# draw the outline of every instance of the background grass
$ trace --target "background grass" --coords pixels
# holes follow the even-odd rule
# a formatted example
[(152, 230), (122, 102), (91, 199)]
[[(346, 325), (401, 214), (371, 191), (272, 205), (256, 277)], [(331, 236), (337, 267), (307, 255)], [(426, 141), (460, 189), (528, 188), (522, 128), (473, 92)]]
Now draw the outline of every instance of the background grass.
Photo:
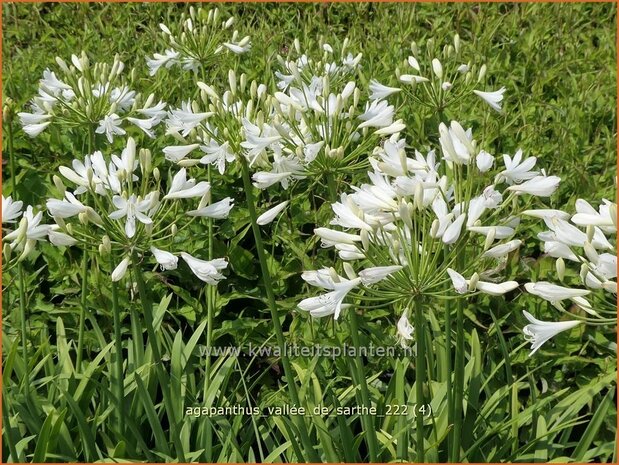
[[(363, 75), (394, 86), (394, 69), (407, 57), (412, 39), (422, 45), (432, 36), (439, 45), (449, 43), (456, 31), (466, 44), (468, 54), (488, 64), (489, 88), (506, 87), (505, 113), (490, 120), (482, 142), (494, 154), (513, 153), (518, 147), (540, 159), (540, 165), (563, 179), (559, 191), (548, 206), (569, 210), (577, 198), (616, 198), (616, 4), (404, 4), (365, 3), (359, 4), (220, 4), (221, 9), (238, 17), (237, 28), (252, 35), (252, 51), (239, 68), (259, 80), (274, 66), (274, 56), (289, 49), (295, 36), (309, 49), (321, 38), (334, 44), (349, 36), (352, 50), (364, 52)], [(87, 342), (88, 376), (75, 374), (74, 342), (79, 303), (79, 253), (45, 246), (28, 263), (31, 360), (23, 360), (19, 353), (19, 322), (11, 276), (5, 276), (3, 340), (4, 391), (11, 427), (2, 433), (14, 437), (19, 457), (31, 461), (76, 461), (106, 459), (173, 460), (168, 429), (153, 374), (147, 369), (126, 379), (126, 390), (133, 400), (121, 406), (107, 384), (111, 313), (104, 273), (92, 273)], [(467, 331), (468, 395), (471, 400), (463, 446), (469, 461), (614, 460), (616, 425), (615, 376), (616, 355), (609, 346), (617, 338), (613, 332), (591, 331), (584, 342), (564, 336), (532, 360), (518, 347), (522, 343), (518, 313), (523, 301), (506, 302), (483, 298), (470, 307)], [(3, 3), (3, 98), (11, 97), (21, 109), (36, 91), (38, 80), (57, 55), (65, 58), (84, 49), (91, 57), (110, 62), (115, 53), (146, 77), (145, 57), (163, 49), (158, 42), (158, 23), (175, 22), (187, 5), (147, 3), (107, 4)], [(153, 285), (162, 318), (160, 332), (173, 382), (172, 389), (181, 405), (201, 404), (205, 397), (214, 405), (236, 404), (250, 399), (264, 406), (287, 402), (278, 360), (258, 357), (241, 361), (223, 357), (213, 362), (214, 381), (203, 390), (202, 363), (191, 341), (200, 338), (204, 316), (202, 288), (186, 273), (173, 280)], [(181, 439), (190, 460), (267, 461), (303, 460), (306, 452), (297, 450), (294, 426), (285, 418), (220, 417), (211, 425), (217, 436), (215, 449), (204, 452), (205, 419), (186, 419)], [(270, 338), (270, 323), (258, 295), (258, 269), (251, 244), (236, 233), (246, 225), (242, 210), (220, 227), (220, 237), (239, 246), (217, 245), (229, 258), (235, 277), (224, 284), (214, 337), (218, 344), (262, 344)], [(15, 147), (19, 170), (18, 194), (26, 203), (43, 204), (57, 166), (82, 151), (71, 138), (42, 137), (32, 140), (18, 132)], [(327, 361), (296, 359), (294, 364), (307, 404), (356, 405), (347, 360)], [(313, 422), (312, 433), (322, 460), (367, 461), (358, 417)], [(312, 258), (301, 253), (273, 270), (285, 327), (295, 343), (313, 341), (306, 316), (290, 316), (303, 289), (298, 273)], [(393, 361), (377, 358), (364, 361), (373, 400), (382, 408), (394, 399)], [(188, 78), (171, 70), (173, 86), (155, 81), (167, 101), (176, 103), (195, 95)], [(384, 312), (369, 312), (362, 325), (362, 343), (384, 344)], [(394, 420), (376, 418), (383, 460), (392, 460)], [(127, 408), (130, 430), (126, 438), (107, 424), (113, 409)], [(332, 338), (321, 342), (339, 344), (349, 341), (349, 328), (343, 323), (333, 332), (327, 323), (315, 324)], [(462, 106), (454, 111), (454, 117), (477, 128), (479, 109)], [(270, 238), (268, 245), (280, 257), (282, 243), (295, 243), (300, 236)], [(542, 256), (528, 266), (541, 278), (552, 270)], [(22, 379), (27, 365), (35, 382), (27, 395)], [(439, 444), (447, 423), (437, 417), (437, 436), (427, 440)], [(430, 449), (427, 460), (445, 460), (440, 444)], [(523, 300), (538, 315), (548, 310), (538, 300)], [(441, 384), (431, 385), (435, 407), (442, 405)], [(221, 80), (228, 70), (223, 66), (213, 69), (210, 81)], [(528, 255), (540, 255), (534, 239), (524, 249)], [(301, 209), (293, 211), (301, 227), (306, 224)], [(133, 305), (123, 292), (121, 308)], [(3, 458), (10, 452), (3, 440)], [(3, 195), (12, 194), (6, 181)], [(412, 391), (413, 376), (405, 388)], [(155, 272), (148, 278), (162, 280)]]

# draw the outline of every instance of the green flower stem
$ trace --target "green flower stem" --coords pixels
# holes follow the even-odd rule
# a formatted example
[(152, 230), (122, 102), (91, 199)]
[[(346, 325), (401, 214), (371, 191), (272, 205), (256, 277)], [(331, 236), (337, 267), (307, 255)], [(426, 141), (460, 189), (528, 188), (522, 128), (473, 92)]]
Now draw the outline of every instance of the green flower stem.
[[(369, 393), (360, 353), (360, 346), (359, 329), (357, 315), (353, 308), (348, 312), (350, 316), (350, 329), (353, 342), (355, 349), (354, 368), (361, 395), (362, 405), (371, 406)], [(366, 435), (366, 441), (370, 458), (370, 462), (378, 462), (377, 447), (377, 439), (374, 425), (371, 416), (363, 414), (362, 421)]]
[[(217, 290), (216, 286), (207, 285), (205, 290), (207, 302), (207, 318), (206, 341), (207, 351), (206, 356), (205, 377), (204, 396), (208, 391), (208, 387), (211, 382), (211, 362), (210, 349), (212, 345), (214, 317), (214, 302)], [(206, 438), (206, 443), (205, 450), (207, 462), (212, 462), (212, 445), (213, 437), (211, 423), (207, 421), (205, 430)], [(212, 260), (214, 251), (213, 242), (213, 222), (212, 218), (208, 218), (208, 260)], [(211, 171), (211, 165), (209, 164), (207, 170), (207, 179), (210, 185), (212, 176)]]
[[(122, 437), (124, 433), (124, 396), (123, 367), (122, 344), (120, 310), (118, 300), (118, 286), (117, 282), (112, 282), (111, 285), (114, 332), (115, 352), (115, 394), (118, 400), (119, 406), (119, 411), (117, 412), (119, 433)], [(116, 266), (112, 259), (111, 264), (112, 269)]]
[[(79, 374), (81, 370), (85, 325), (87, 301), (88, 269), (89, 261), (87, 249), (83, 248), (82, 267), (82, 276), (80, 302), (80, 313), (78, 331), (78, 344), (76, 360), (76, 370)], [(89, 123), (88, 144), (88, 154), (92, 154), (94, 150), (95, 139), (94, 126)]]
[(140, 260), (136, 252), (134, 252), (132, 258), (133, 275), (136, 281), (141, 304), (142, 306), (149, 342), (153, 355), (155, 370), (163, 397), (165, 409), (167, 414), (170, 427), (170, 434), (176, 450), (177, 458), (180, 462), (186, 462), (186, 459), (177, 426), (179, 417), (176, 412), (175, 405), (171, 398), (169, 377), (162, 367), (161, 351), (159, 345), (159, 340), (155, 331), (152, 310), (152, 304), (149, 297), (139, 264)]
[[(408, 455), (408, 437), (409, 429), (407, 424), (408, 422), (408, 414), (401, 414), (398, 419), (397, 459), (402, 462), (409, 462)], [(408, 405), (405, 393), (406, 380), (405, 375), (409, 362), (408, 358), (404, 358), (401, 360), (397, 360), (396, 370), (395, 374), (396, 378), (396, 384), (395, 389), (398, 406)]]
[(416, 358), (416, 378), (415, 382), (416, 388), (416, 407), (415, 411), (416, 417), (416, 442), (417, 454), (416, 463), (423, 463), (425, 459), (424, 432), (423, 427), (424, 417), (419, 408), (424, 405), (424, 398), (425, 368), (425, 324), (423, 312), (423, 307), (419, 302), (415, 302), (415, 337), (417, 349)]
[[(253, 191), (247, 160), (241, 155), (240, 160), (247, 205), (250, 218), (258, 256), (261, 268), (264, 287), (266, 292), (273, 325), (277, 340), (280, 350), (282, 363), (288, 386), (289, 394), (294, 405), (300, 406), (299, 398), (295, 382), (295, 378), (285, 348), (285, 340), (277, 309), (274, 292), (272, 288), (271, 279), (263, 244), (260, 229), (257, 223), (257, 216)], [(293, 420), (296, 424), (303, 444), (307, 445), (311, 444), (305, 422), (300, 416), (293, 416)], [(310, 461), (316, 463), (321, 461), (316, 451), (312, 446), (307, 449)]]
[(456, 346), (454, 375), (453, 410), (453, 419), (454, 423), (453, 434), (453, 439), (450, 462), (458, 462), (460, 455), (460, 444), (462, 429), (462, 425), (464, 378), (464, 365), (465, 361), (464, 346), (464, 317), (463, 313), (464, 307), (464, 303), (462, 299), (458, 299), (457, 303), (456, 326)]

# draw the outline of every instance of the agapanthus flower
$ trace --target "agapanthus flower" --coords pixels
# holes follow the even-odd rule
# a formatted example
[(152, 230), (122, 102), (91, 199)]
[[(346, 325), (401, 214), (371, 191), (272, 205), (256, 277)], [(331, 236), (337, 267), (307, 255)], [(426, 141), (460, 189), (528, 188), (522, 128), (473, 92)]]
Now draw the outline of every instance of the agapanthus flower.
[(583, 321), (576, 320), (553, 322), (547, 322), (534, 318), (528, 311), (523, 311), (524, 315), (530, 323), (523, 328), (523, 333), (525, 334), (525, 338), (532, 343), (530, 355), (532, 355), (546, 342), (553, 337), (561, 332), (569, 330), (581, 324)]

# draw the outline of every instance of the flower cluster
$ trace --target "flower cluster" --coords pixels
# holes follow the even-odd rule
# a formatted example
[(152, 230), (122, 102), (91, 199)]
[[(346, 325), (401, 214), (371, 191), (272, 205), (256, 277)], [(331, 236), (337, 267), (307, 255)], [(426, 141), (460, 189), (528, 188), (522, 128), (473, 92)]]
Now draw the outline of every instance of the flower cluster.
[[(375, 149), (370, 161), (373, 170), (368, 173), (368, 183), (353, 188), (353, 193), (342, 193), (340, 201), (331, 204), (335, 215), (330, 224), (344, 229), (316, 228), (315, 233), (321, 238), (323, 247), (335, 247), (347, 277), (339, 276), (333, 268), (304, 273), (303, 277), (309, 284), (331, 291), (318, 297), (312, 297), (299, 302), (299, 308), (315, 316), (338, 315), (348, 294), (358, 287), (358, 298), (368, 295), (375, 301), (380, 300), (405, 308), (397, 327), (403, 340), (409, 339), (412, 330), (406, 321), (406, 309), (429, 299), (449, 299), (482, 292), (497, 297), (518, 288), (516, 281), (501, 281), (499, 275), (509, 254), (520, 247), (521, 241), (514, 238), (522, 213), (530, 201), (529, 196), (548, 197), (558, 186), (560, 179), (535, 169), (536, 157), (523, 158), (520, 150), (513, 156), (503, 155), (503, 167), (496, 166), (495, 157), (479, 147), (470, 130), (466, 130), (454, 120), (449, 127), (441, 122), (439, 129), (439, 151), (430, 150), (425, 156), (414, 150), (414, 158), (408, 155), (406, 141), (396, 134)], [(456, 295), (446, 292), (450, 282)], [(466, 255), (466, 263), (459, 259)]]
[[(187, 177), (186, 169), (182, 168), (170, 176), (169, 180), (163, 179), (157, 167), (153, 168), (151, 152), (146, 149), (137, 150), (135, 141), (130, 137), (120, 155), (105, 156), (100, 150), (85, 156), (83, 160), (74, 160), (71, 167), (60, 166), (60, 174), (76, 187), (72, 191), (67, 190), (62, 180), (55, 175), (54, 182), (61, 196), (47, 200), (47, 210), (56, 222), (55, 244), (66, 246), (81, 245), (85, 250), (97, 245), (100, 254), (115, 257), (123, 257), (112, 272), (112, 281), (118, 281), (123, 277), (132, 261), (141, 257), (149, 251), (163, 270), (177, 269), (178, 255), (162, 248), (169, 248), (182, 240), (182, 234), (197, 217), (226, 218), (234, 204), (230, 198), (210, 204), (210, 184)], [(197, 277), (208, 284), (215, 284), (224, 277), (221, 272), (228, 264), (223, 258), (204, 262), (184, 252), (179, 255), (184, 259)], [(185, 199), (200, 199), (196, 209), (188, 211), (184, 204)]]
[(92, 64), (83, 51), (81, 56), (72, 55), (70, 65), (60, 58), (56, 57), (57, 71), (46, 69), (39, 83), (38, 95), (33, 98), (30, 105), (32, 111), (18, 113), (24, 131), (31, 137), (36, 137), (52, 124), (65, 128), (87, 128), (96, 127), (95, 132), (106, 136), (107, 140), (111, 143), (115, 136), (125, 135), (128, 124), (138, 128), (150, 137), (154, 137), (153, 128), (158, 125), (165, 116), (165, 103), (160, 101), (156, 103), (152, 94), (143, 102), (141, 96), (131, 89), (123, 74), (125, 64), (116, 56), (112, 65), (105, 63)]
[[(526, 291), (551, 303), (557, 310), (572, 317), (579, 316), (577, 320), (541, 323), (525, 312), (525, 316), (531, 323), (524, 328), (525, 336), (532, 341), (532, 353), (536, 351), (544, 342), (557, 333), (586, 322), (596, 324), (612, 324), (616, 323), (617, 266), (616, 243), (617, 219), (617, 205), (604, 198), (597, 210), (584, 199), (577, 199), (575, 207), (577, 212), (572, 215), (565, 211), (548, 209), (528, 210), (522, 214), (543, 220), (548, 230), (540, 232), (538, 236), (543, 243), (544, 252), (555, 259), (556, 273), (561, 285), (546, 281), (529, 282), (525, 284)], [(566, 266), (572, 262), (579, 270), (571, 274), (579, 277), (579, 281), (571, 280), (566, 274)], [(565, 307), (564, 301), (570, 301), (574, 308)], [(575, 308), (582, 312), (574, 312)]]
[(195, 72), (220, 60), (223, 53), (227, 51), (236, 54), (242, 54), (251, 50), (250, 36), (239, 37), (239, 32), (235, 29), (230, 36), (229, 32), (235, 21), (234, 16), (222, 21), (220, 10), (216, 8), (208, 11), (201, 8), (196, 9), (192, 6), (189, 11), (189, 17), (183, 14), (179, 24), (171, 28), (161, 23), (160, 27), (168, 47), (163, 53), (155, 53), (152, 58), (147, 58), (147, 63), (151, 76), (155, 75), (161, 68), (170, 68), (174, 66), (180, 66), (185, 70), (190, 70)]

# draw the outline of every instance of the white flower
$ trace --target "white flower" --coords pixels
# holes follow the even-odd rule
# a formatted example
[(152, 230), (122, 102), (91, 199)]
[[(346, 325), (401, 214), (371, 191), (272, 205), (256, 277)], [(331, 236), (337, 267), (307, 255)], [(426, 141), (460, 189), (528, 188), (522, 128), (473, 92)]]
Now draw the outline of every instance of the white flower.
[(224, 219), (228, 217), (230, 212), (233, 207), (234, 200), (229, 197), (205, 207), (195, 210), (190, 211), (187, 213), (189, 216), (193, 216), (206, 217), (216, 219)]
[(168, 132), (180, 132), (183, 137), (187, 137), (191, 131), (201, 124), (201, 122), (214, 114), (209, 112), (203, 113), (194, 113), (190, 100), (186, 102), (183, 102), (180, 109), (174, 109), (170, 110), (168, 119), (166, 121)]
[(88, 208), (76, 198), (73, 194), (66, 190), (65, 195), (65, 199), (61, 200), (57, 199), (51, 199), (47, 200), (46, 205), (47, 210), (53, 217), (64, 218), (69, 218), (79, 214), (88, 210)]
[(210, 185), (208, 182), (202, 181), (196, 184), (194, 179), (187, 180), (186, 175), (186, 169), (182, 168), (174, 177), (168, 193), (164, 197), (164, 199), (176, 199), (200, 197), (210, 191)]
[(22, 215), (23, 201), (13, 201), (11, 196), (6, 198), (2, 195), (2, 223), (15, 223), (17, 219)]
[(219, 145), (215, 140), (211, 139), (208, 145), (204, 145), (200, 146), (200, 149), (207, 154), (199, 160), (201, 164), (212, 164), (217, 166), (219, 173), (223, 175), (225, 171), (225, 165), (227, 161), (229, 163), (235, 161), (235, 155), (230, 149), (229, 142), (224, 142), (223, 144)]
[(420, 71), (420, 67), (417, 59), (413, 56), (409, 56), (407, 61), (408, 61), (409, 66), (410, 66), (417, 71)]
[(289, 201), (285, 201), (268, 210), (259, 216), (256, 221), (258, 225), (265, 225), (271, 223), (284, 209), (288, 205)]
[(39, 212), (35, 215), (32, 206), (27, 206), (26, 210), (23, 214), (19, 228), (6, 235), (4, 239), (8, 241), (15, 241), (10, 245), (15, 248), (21, 241), (22, 237), (30, 241), (41, 241), (47, 236), (50, 226), (40, 224), (42, 219), (43, 213)]
[(371, 92), (369, 100), (380, 100), (385, 98), (395, 93), (400, 92), (401, 89), (397, 88), (391, 87), (386, 86), (373, 79), (371, 79), (369, 88)]
[(475, 90), (473, 92), (491, 106), (495, 110), (500, 112), (501, 108), (500, 102), (503, 100), (503, 94), (506, 90), (505, 87), (501, 87), (499, 90), (492, 92), (486, 92)]
[(31, 137), (36, 137), (50, 125), (51, 121), (45, 121), (51, 117), (51, 115), (43, 113), (25, 113), (21, 112), (17, 114), (19, 115), (20, 121), (24, 131)]
[(116, 282), (123, 278), (127, 271), (128, 267), (130, 263), (130, 258), (126, 257), (117, 265), (113, 271), (111, 277), (112, 282)]
[(400, 76), (400, 81), (404, 83), (409, 83), (409, 84), (413, 82), (418, 83), (428, 82), (429, 80), (428, 78), (417, 75), (413, 75), (405, 74)]
[(366, 105), (365, 112), (357, 117), (363, 121), (365, 121), (358, 126), (360, 129), (366, 127), (372, 127), (381, 128), (389, 126), (393, 123), (393, 117), (395, 109), (393, 105), (389, 105), (387, 101), (381, 100), (375, 100), (370, 104)]
[(529, 194), (542, 197), (547, 197), (553, 194), (558, 187), (561, 180), (558, 176), (537, 176), (517, 185), (513, 185), (507, 188), (507, 190), (513, 191), (519, 194)]
[(254, 186), (260, 189), (265, 189), (292, 176), (294, 174), (291, 172), (268, 172), (260, 171), (252, 175), (252, 178)]
[(56, 246), (73, 246), (79, 242), (69, 235), (59, 231), (60, 227), (57, 225), (52, 225), (48, 231), (48, 238), (50, 243)]
[(576, 214), (572, 216), (571, 221), (575, 224), (581, 226), (591, 226), (609, 227), (607, 232), (612, 232), (614, 224), (613, 218), (611, 214), (611, 208), (616, 208), (616, 206), (607, 200), (604, 199), (604, 204), (599, 206), (599, 211), (597, 211), (586, 201), (582, 199), (578, 199), (576, 202)]
[(301, 301), (298, 306), (301, 310), (308, 311), (313, 317), (321, 317), (331, 315), (337, 320), (343, 307), (343, 301), (349, 292), (360, 283), (360, 278), (353, 280), (334, 284), (334, 290), (328, 293), (315, 297), (308, 298)]
[(452, 244), (456, 242), (460, 236), (463, 224), (466, 218), (466, 214), (462, 213), (449, 225), (442, 236), (442, 241), (446, 244)]
[(180, 55), (180, 53), (170, 49), (168, 49), (162, 54), (155, 53), (152, 59), (147, 57), (146, 59), (150, 72), (149, 71), (150, 76), (154, 76), (161, 67), (169, 68), (176, 63), (178, 63), (178, 58)]
[(498, 240), (506, 238), (512, 236), (514, 232), (514, 228), (507, 226), (472, 226), (467, 228), (469, 231), (478, 233), (487, 236), (492, 231), (494, 231), (494, 237)]
[(453, 286), (457, 293), (462, 294), (466, 293), (468, 289), (467, 282), (463, 276), (451, 268), (447, 268), (447, 271), (452, 281)]
[(167, 160), (174, 162), (178, 162), (184, 158), (190, 153), (194, 150), (199, 147), (199, 144), (190, 144), (192, 145), (174, 146), (169, 146), (164, 148), (163, 151)]
[(133, 193), (128, 199), (118, 195), (115, 195), (112, 200), (117, 210), (109, 214), (109, 218), (117, 220), (126, 217), (125, 227), (125, 231), (128, 238), (131, 238), (135, 235), (136, 229), (135, 219), (139, 220), (142, 224), (152, 224), (152, 219), (143, 212), (148, 212), (151, 207), (152, 200), (148, 198), (143, 199), (138, 197)]
[(122, 120), (120, 118), (117, 114), (113, 113), (114, 114), (107, 115), (101, 120), (99, 121), (99, 125), (95, 132), (99, 134), (105, 134), (109, 142), (113, 142), (114, 135), (125, 135), (126, 131), (121, 127)]
[(241, 142), (241, 146), (247, 150), (246, 156), (250, 162), (250, 167), (254, 163), (259, 155), (268, 147), (272, 144), (280, 140), (281, 136), (274, 130), (266, 124), (263, 125), (262, 129), (252, 123), (247, 119), (243, 117), (242, 122), (244, 130), (245, 141)]
[(228, 42), (221, 44), (232, 52), (236, 54), (240, 54), (248, 52), (251, 48), (251, 44), (248, 37), (241, 39), (237, 44)]
[(398, 339), (399, 339), (402, 346), (405, 347), (407, 342), (405, 342), (413, 339), (412, 335), (414, 331), (414, 328), (409, 322), (405, 311), (402, 315), (398, 321), (397, 326)]
[(431, 63), (432, 65), (432, 69), (435, 75), (438, 79), (442, 79), (443, 74), (443, 70), (441, 62), (438, 59), (434, 58)]
[(574, 289), (556, 285), (549, 282), (539, 281), (534, 283), (532, 282), (525, 284), (525, 289), (530, 293), (538, 296), (552, 303), (567, 299), (570, 299), (576, 297), (581, 297), (590, 294), (591, 291), (584, 289)]
[(458, 164), (469, 164), (472, 156), (475, 152), (472, 138), (471, 131), (465, 131), (458, 122), (452, 121), (449, 128), (443, 123), (439, 123), (439, 140), (445, 160)]
[(351, 245), (355, 242), (361, 241), (361, 237), (357, 235), (335, 230), (330, 229), (326, 228), (315, 228), (314, 232), (317, 236), (321, 238), (321, 246), (326, 248), (342, 243)]
[(178, 258), (171, 253), (151, 246), (150, 250), (159, 264), (163, 270), (173, 270), (177, 268)]
[(523, 311), (524, 315), (530, 323), (523, 328), (523, 332), (528, 341), (532, 342), (531, 351), (529, 355), (533, 355), (544, 343), (559, 333), (574, 328), (583, 322), (576, 320), (557, 322), (546, 322), (536, 319), (528, 311)]
[(498, 245), (486, 251), (482, 256), (485, 257), (499, 258), (507, 255), (511, 252), (519, 248), (522, 243), (520, 240), (515, 239), (503, 244)]
[(538, 173), (537, 171), (529, 171), (535, 166), (537, 159), (536, 157), (529, 157), (522, 161), (522, 150), (519, 149), (514, 155), (513, 159), (508, 155), (504, 153), (503, 158), (506, 169), (497, 175), (497, 183), (504, 179), (509, 184), (518, 183), (535, 177)]
[(220, 258), (208, 261), (198, 259), (185, 252), (181, 252), (181, 256), (188, 265), (194, 274), (201, 280), (208, 284), (215, 285), (221, 280), (225, 278), (219, 271), (226, 269), (228, 265), (227, 260)]
[(553, 209), (533, 209), (531, 210), (525, 210), (521, 214), (529, 216), (546, 220), (550, 220), (551, 218), (556, 217), (560, 219), (567, 220), (571, 214), (559, 210)]
[[(513, 290), (518, 287), (518, 283), (515, 281), (508, 281), (501, 283), (494, 283), (481, 281), (477, 281), (476, 285), (476, 289), (482, 292), (493, 296), (497, 296), (505, 294), (505, 293)], [(471, 283), (467, 279), (467, 284)]]
[(494, 161), (494, 157), (486, 151), (481, 150), (476, 157), (476, 164), (480, 172), (485, 172), (492, 168)]
[(381, 266), (368, 268), (363, 270), (359, 272), (359, 276), (363, 285), (370, 285), (378, 282), (384, 279), (393, 273), (398, 271), (402, 269), (402, 266), (398, 265), (394, 265), (392, 266)]

